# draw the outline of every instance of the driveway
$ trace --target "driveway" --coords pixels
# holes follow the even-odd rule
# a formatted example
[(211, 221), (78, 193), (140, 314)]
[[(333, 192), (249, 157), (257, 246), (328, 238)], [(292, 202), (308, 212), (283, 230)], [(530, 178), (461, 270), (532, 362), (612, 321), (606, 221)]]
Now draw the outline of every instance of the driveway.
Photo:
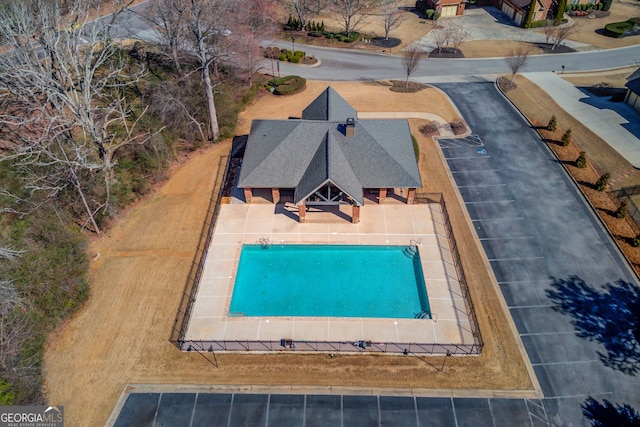
[[(516, 26), (514, 22), (508, 18), (508, 16), (501, 11), (491, 6), (490, 7), (466, 9), (463, 16), (447, 18), (443, 18), (439, 20), (439, 25), (458, 24), (468, 31), (470, 35), (468, 41), (481, 40), (506, 40), (539, 43), (545, 43), (545, 35), (532, 29), (524, 29)], [(432, 32), (430, 32), (415, 42), (422, 50), (430, 52), (436, 48)], [(591, 50), (592, 46), (582, 43), (569, 40), (562, 42), (567, 46), (577, 50)]]
[[(638, 407), (640, 382), (635, 375), (640, 367), (639, 349), (631, 336), (604, 333), (598, 329), (604, 325), (627, 330), (630, 326), (623, 316), (626, 297), (638, 303), (632, 288), (639, 286), (636, 277), (575, 186), (537, 135), (490, 83), (438, 84), (453, 100), (473, 130), (473, 137), (440, 141), (443, 152), (510, 310), (544, 393), (543, 403), (546, 416), (552, 425), (582, 425), (585, 421), (580, 408), (589, 396)], [(613, 344), (629, 337), (634, 351), (628, 353)], [(482, 108), (477, 108), (476, 100), (482, 100)], [(606, 283), (616, 284), (608, 289)]]

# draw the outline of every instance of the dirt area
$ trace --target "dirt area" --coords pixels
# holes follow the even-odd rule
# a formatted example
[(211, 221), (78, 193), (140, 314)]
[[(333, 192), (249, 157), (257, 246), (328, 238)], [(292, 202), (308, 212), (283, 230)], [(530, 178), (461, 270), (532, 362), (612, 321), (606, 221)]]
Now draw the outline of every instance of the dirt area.
[(627, 81), (627, 77), (637, 70), (637, 66), (628, 68), (602, 73), (604, 72), (584, 73), (568, 74), (561, 76), (566, 80), (577, 86), (581, 87), (604, 86), (612, 88), (624, 88)]
[[(640, 37), (636, 36), (617, 38), (609, 37), (598, 33), (606, 24), (614, 22), (626, 21), (630, 18), (638, 16), (640, 9), (636, 0), (616, 0), (610, 8), (610, 14), (608, 17), (592, 19), (585, 17), (574, 17), (574, 26), (575, 32), (568, 37), (568, 39), (592, 45), (597, 47), (606, 49), (634, 45), (640, 43)], [(541, 29), (537, 31), (543, 32)]]
[[(90, 271), (91, 295), (86, 305), (51, 337), (45, 357), (45, 390), (49, 403), (64, 405), (68, 426), (98, 426), (105, 422), (126, 383), (182, 384), (329, 385), (355, 387), (381, 387), (479, 390), (468, 394), (492, 396), (496, 390), (533, 392), (532, 380), (522, 355), (522, 343), (513, 336), (515, 330), (480, 245), (476, 238), (435, 142), (418, 131), (426, 120), (410, 120), (411, 128), (420, 145), (420, 164), (425, 187), (422, 191), (444, 193), (485, 345), (481, 356), (449, 358), (442, 372), (443, 357), (422, 357), (379, 355), (338, 355), (332, 358), (325, 354), (217, 354), (219, 368), (215, 368), (197, 354), (180, 352), (167, 341), (198, 242), (219, 159), (230, 150), (230, 142), (219, 143), (195, 155), (177, 170), (167, 183), (117, 221), (109, 232), (90, 246), (90, 255), (93, 260)], [(363, 111), (419, 111), (435, 113), (450, 121), (459, 116), (439, 90), (429, 88), (415, 94), (393, 93), (385, 85), (370, 83), (334, 83), (334, 87), (357, 109)], [(328, 84), (309, 81), (308, 89), (300, 94), (288, 97), (261, 96), (242, 116), (238, 134), (247, 133), (252, 118), (285, 118), (297, 114)]]

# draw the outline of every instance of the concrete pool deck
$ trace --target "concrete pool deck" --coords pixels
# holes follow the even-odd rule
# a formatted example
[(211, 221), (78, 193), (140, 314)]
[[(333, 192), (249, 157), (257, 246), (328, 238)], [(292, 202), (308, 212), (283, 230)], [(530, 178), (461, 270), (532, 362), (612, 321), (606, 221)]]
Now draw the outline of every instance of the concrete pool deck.
[[(299, 223), (294, 206), (283, 204), (224, 204), (221, 208), (192, 311), (185, 341), (213, 343), (220, 342), (278, 342), (282, 339), (316, 342), (349, 342), (370, 341), (375, 343), (457, 344), (468, 345), (477, 343), (474, 338), (442, 218), (440, 205), (436, 203), (408, 205), (370, 203), (361, 207), (361, 223), (353, 224), (345, 219), (347, 212), (311, 212), (307, 214), (307, 223)], [(271, 243), (322, 244), (408, 245), (417, 241), (433, 319), (322, 318), (314, 317), (227, 317), (238, 261), (243, 244), (255, 244), (267, 238)]]

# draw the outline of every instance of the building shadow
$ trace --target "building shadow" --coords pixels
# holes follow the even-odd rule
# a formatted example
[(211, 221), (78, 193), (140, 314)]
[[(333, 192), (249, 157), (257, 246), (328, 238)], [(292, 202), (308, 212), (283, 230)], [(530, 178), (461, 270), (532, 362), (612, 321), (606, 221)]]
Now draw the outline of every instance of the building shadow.
[(632, 407), (628, 404), (614, 404), (604, 398), (603, 404), (590, 396), (581, 406), (583, 414), (590, 421), (592, 426), (597, 427), (601, 426), (636, 427), (640, 427), (640, 414)]
[(546, 291), (548, 297), (554, 302), (554, 310), (572, 317), (578, 336), (601, 343), (605, 347), (605, 352), (597, 351), (601, 360), (606, 366), (629, 375), (635, 376), (640, 370), (640, 288), (629, 282), (622, 280), (606, 284), (600, 288), (596, 288), (588, 284), (578, 276), (571, 276), (566, 279), (552, 278), (551, 289)]
[(640, 140), (640, 114), (630, 105), (624, 102), (615, 102), (611, 100), (611, 96), (596, 96), (595, 94), (583, 87), (577, 87), (584, 95), (584, 97), (580, 98), (580, 102), (584, 103), (600, 110), (608, 110), (620, 116), (627, 123), (622, 123), (619, 125)]

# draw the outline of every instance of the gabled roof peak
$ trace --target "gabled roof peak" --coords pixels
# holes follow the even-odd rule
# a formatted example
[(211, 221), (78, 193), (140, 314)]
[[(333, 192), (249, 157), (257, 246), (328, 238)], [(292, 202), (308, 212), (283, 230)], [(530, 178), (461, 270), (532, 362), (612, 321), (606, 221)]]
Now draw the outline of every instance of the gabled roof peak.
[(357, 115), (356, 110), (341, 96), (329, 85), (322, 93), (303, 110), (302, 115), (302, 119), (309, 120), (317, 120), (339, 122), (343, 122), (350, 117), (355, 118)]

